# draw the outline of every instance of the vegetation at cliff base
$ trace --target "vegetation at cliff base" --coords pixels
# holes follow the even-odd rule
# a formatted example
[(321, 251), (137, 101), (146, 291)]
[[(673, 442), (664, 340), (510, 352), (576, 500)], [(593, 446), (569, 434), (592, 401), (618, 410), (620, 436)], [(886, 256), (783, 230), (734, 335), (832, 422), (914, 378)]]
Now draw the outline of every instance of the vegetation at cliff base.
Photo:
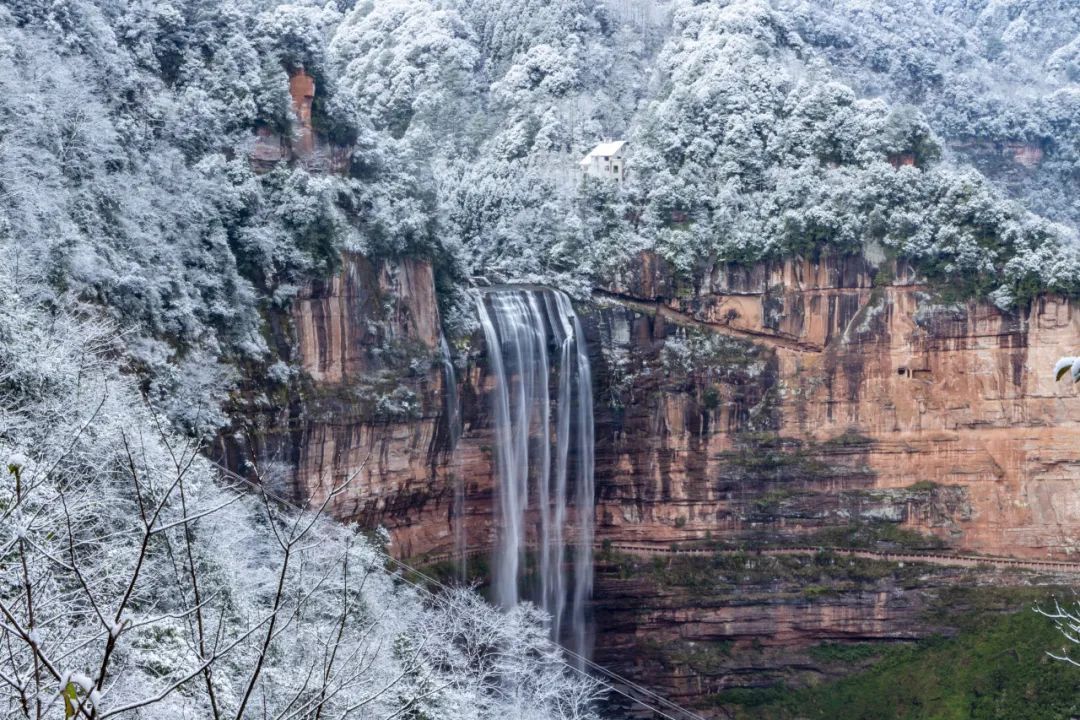
[(976, 611), (966, 617), (953, 616), (960, 622), (960, 632), (954, 637), (937, 637), (911, 645), (857, 646), (861, 648), (876, 648), (882, 657), (870, 669), (845, 679), (802, 690), (776, 688), (728, 692), (713, 696), (713, 702), (732, 707), (738, 720), (840, 719), (849, 720), (1056, 720), (1073, 717), (1080, 711), (1080, 677), (1072, 667), (1049, 658), (1045, 652), (1060, 648), (1063, 641), (1057, 630), (1044, 618), (1023, 605), (1014, 612), (1003, 615), (993, 611)]

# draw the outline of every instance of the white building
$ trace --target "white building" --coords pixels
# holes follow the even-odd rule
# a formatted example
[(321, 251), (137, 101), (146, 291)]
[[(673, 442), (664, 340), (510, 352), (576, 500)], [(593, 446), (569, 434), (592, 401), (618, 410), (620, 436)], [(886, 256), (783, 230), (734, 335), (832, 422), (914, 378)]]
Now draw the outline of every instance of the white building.
[(621, 184), (626, 178), (626, 165), (627, 141), (621, 140), (600, 143), (580, 161), (579, 165), (583, 173), (595, 177), (610, 178), (615, 180)]

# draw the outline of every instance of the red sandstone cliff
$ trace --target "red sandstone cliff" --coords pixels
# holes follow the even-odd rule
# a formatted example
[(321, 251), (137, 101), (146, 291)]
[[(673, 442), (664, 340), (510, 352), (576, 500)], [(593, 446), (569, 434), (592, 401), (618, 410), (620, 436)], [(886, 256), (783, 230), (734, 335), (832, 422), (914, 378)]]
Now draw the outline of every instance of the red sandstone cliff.
[(268, 126), (258, 126), (250, 158), (251, 164), (256, 171), (264, 172), (273, 169), (278, 163), (296, 160), (312, 171), (342, 173), (349, 167), (351, 148), (331, 144), (316, 131), (313, 113), (317, 87), (315, 79), (301, 67), (289, 73), (288, 83), (292, 109), (293, 132), (291, 136), (284, 136)]
[[(931, 543), (968, 552), (1029, 557), (1065, 556), (1077, 549), (1080, 509), (1076, 480), (1080, 455), (1080, 403), (1074, 387), (1051, 378), (1053, 361), (1080, 345), (1072, 304), (1046, 297), (1015, 315), (975, 302), (944, 306), (904, 268), (887, 282), (861, 258), (719, 268), (694, 288), (679, 287), (659, 259), (645, 253), (627, 276), (578, 306), (588, 337), (594, 377), (598, 541), (704, 542), (749, 549), (749, 557), (654, 564), (599, 552), (595, 607), (599, 660), (692, 704), (722, 689), (782, 682), (795, 685), (848, 672), (851, 666), (822, 664), (806, 653), (823, 641), (906, 639), (941, 630), (918, 619), (944, 586), (1029, 581), (1022, 576), (817, 558), (778, 560), (753, 556), (754, 548), (791, 543), (880, 547)], [(393, 553), (419, 561), (449, 551), (453, 543), (452, 499), (455, 476), (465, 479), (468, 545), (481, 548), (493, 541), (492, 439), (481, 336), (458, 339), (464, 435), (451, 455), (437, 351), (440, 323), (431, 266), (419, 260), (377, 261), (349, 256), (337, 276), (305, 287), (286, 319), (295, 362), (304, 369), (288, 403), (250, 427), (254, 454), (298, 497), (319, 497), (335, 484), (350, 483), (331, 508), (335, 516), (391, 530)]]
[[(1067, 555), (1078, 547), (1080, 498), (1074, 483), (1080, 461), (1080, 404), (1074, 388), (1051, 378), (1052, 361), (1076, 348), (1079, 322), (1067, 301), (1044, 297), (1016, 316), (977, 302), (942, 306), (906, 272), (892, 282), (876, 284), (864, 260), (790, 261), (773, 266), (719, 269), (693, 292), (676, 289), (657, 258), (645, 254), (632, 277), (599, 293), (593, 306), (582, 306), (596, 376), (598, 523), (600, 539), (670, 541), (753, 538), (766, 534), (796, 537), (861, 521), (888, 521), (933, 534), (963, 551), (1036, 557)], [(298, 360), (309, 377), (299, 421), (293, 478), (300, 495), (312, 495), (359, 472), (334, 510), (340, 517), (390, 526), (401, 554), (411, 556), (448, 551), (451, 538), (448, 503), (454, 474), (464, 476), (469, 488), (470, 544), (490, 542), (491, 446), (481, 342), (474, 337), (461, 389), (466, 429), (455, 459), (451, 459), (442, 406), (442, 375), (436, 360), (439, 320), (430, 265), (420, 261), (375, 264), (353, 257), (337, 277), (307, 289), (292, 309)], [(411, 397), (411, 411), (395, 416), (381, 411), (378, 402), (400, 388)], [(674, 362), (674, 351), (705, 337), (708, 350)]]
[(658, 259), (646, 254), (624, 280), (598, 293), (594, 323), (598, 381), (614, 400), (598, 411), (598, 536), (615, 542), (637, 540), (666, 543), (696, 539), (749, 550), (745, 556), (640, 562), (616, 555), (598, 565), (596, 593), (597, 660), (713, 717), (725, 717), (714, 695), (729, 688), (808, 684), (853, 671), (855, 665), (823, 662), (814, 649), (823, 642), (892, 641), (950, 631), (925, 619), (945, 588), (1047, 582), (1047, 578), (880, 563), (846, 563), (826, 555), (785, 563), (754, 555), (757, 547), (795, 542), (819, 545), (923, 543), (929, 534), (945, 547), (978, 553), (1030, 557), (1065, 556), (1076, 550), (1080, 512), (1080, 399), (1074, 386), (1053, 382), (1053, 361), (1078, 346), (1078, 320), (1069, 302), (1045, 297), (1015, 316), (977, 302), (944, 306), (904, 268), (888, 283), (860, 259), (719, 268), (694, 289), (679, 287)]
[[(450, 542), (449, 505), (452, 466), (443, 404), (444, 378), (437, 361), (441, 329), (432, 269), (428, 262), (414, 259), (374, 262), (359, 256), (350, 256), (337, 276), (307, 288), (293, 305), (292, 318), (296, 338), (297, 360), (309, 380), (304, 389), (294, 478), (299, 496), (321, 498), (330, 488), (347, 483), (347, 490), (336, 498), (330, 509), (335, 516), (373, 526), (383, 524), (395, 530), (395, 551), (405, 556)], [(487, 474), (487, 467), (472, 461), (472, 471)]]
[[(1064, 555), (1076, 551), (1080, 526), (1080, 494), (1075, 483), (1080, 467), (1080, 403), (1072, 386), (1055, 382), (1049, 371), (1056, 358), (1076, 347), (1080, 322), (1069, 301), (1045, 297), (1015, 316), (978, 302), (938, 306), (931, 292), (907, 274), (876, 287), (864, 261), (790, 261), (773, 266), (717, 269), (696, 292), (677, 295), (655, 259), (646, 257), (639, 274), (604, 295), (618, 294), (611, 322), (628, 324), (630, 334), (654, 343), (674, 326), (732, 337), (762, 352), (761, 373), (733, 384), (706, 378), (719, 399), (713, 409), (703, 407), (703, 387), (653, 396), (641, 428), (607, 445), (603, 472), (605, 536), (678, 540), (690, 535), (738, 533), (749, 529), (745, 504), (712, 479), (724, 476), (738, 456), (747, 403), (737, 395), (757, 383), (757, 412), (770, 414), (770, 422), (756, 426), (792, 443), (792, 451), (819, 461), (787, 490), (836, 497), (853, 490), (871, 498), (904, 497), (902, 489), (933, 484), (963, 493), (950, 510), (905, 502), (900, 511), (904, 524), (931, 531), (966, 551), (1025, 556)], [(822, 524), (819, 518), (789, 523), (777, 518), (778, 529), (788, 533)], [(650, 490), (658, 498), (670, 487), (670, 501), (641, 505), (640, 498)], [(756, 492), (783, 489), (765, 479)], [(653, 316), (647, 320), (623, 310), (628, 306)], [(840, 517), (851, 510), (825, 501)]]

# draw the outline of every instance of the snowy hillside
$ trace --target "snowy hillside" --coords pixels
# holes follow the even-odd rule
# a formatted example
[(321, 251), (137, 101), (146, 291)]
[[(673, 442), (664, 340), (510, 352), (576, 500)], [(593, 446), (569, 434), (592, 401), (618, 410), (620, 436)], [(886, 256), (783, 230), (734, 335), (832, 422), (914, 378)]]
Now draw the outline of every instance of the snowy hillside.
[[(1080, 11), (1074, 2), (1027, 2), (782, 2), (778, 4), (804, 40), (825, 56), (838, 76), (864, 96), (881, 96), (895, 103), (908, 103), (921, 109), (936, 132), (955, 153), (956, 162), (974, 162), (1035, 211), (1075, 227), (1080, 223), (1077, 206), (1078, 116), (1080, 105)], [(1024, 144), (1041, 155), (1035, 167), (1009, 162), (1009, 148)]]
[[(42, 702), (94, 703), (102, 717), (157, 700), (160, 717), (206, 717), (258, 703), (274, 718), (323, 702), (338, 718), (366, 706), (390, 718), (414, 707), (424, 717), (588, 717), (593, 685), (565, 675), (530, 610), (502, 617), (467, 593), (437, 605), (387, 575), (369, 539), (319, 519), (291, 545), (307, 521), (232, 487), (195, 450), (236, 416), (299, 382), (285, 334), (275, 324), (304, 283), (339, 268), (342, 252), (432, 260), (443, 320), (449, 331), (472, 324), (469, 278), (549, 283), (579, 297), (618, 275), (641, 249), (655, 250), (689, 287), (720, 264), (828, 254), (907, 260), (948, 300), (977, 297), (1014, 311), (1042, 292), (1080, 293), (1080, 204), (1080, 5), (1068, 0), (870, 1), (850, 0), (300, 0), (0, 0), (0, 384), (0, 530), (3, 631), (22, 644), (0, 661), (4, 712)], [(254, 163), (259, 142), (300, 143), (289, 77), (312, 79), (311, 131), (336, 157), (333, 167), (282, 157)], [(597, 142), (627, 139), (626, 182), (579, 176), (578, 162)]]
[[(437, 258), (444, 306), (454, 324), (467, 276), (547, 280), (579, 293), (616, 272), (640, 248), (655, 248), (689, 278), (720, 262), (799, 254), (871, 252), (913, 259), (930, 276), (1009, 307), (1044, 288), (1071, 292), (1077, 285), (1075, 195), (1075, 7), (1015, 2), (980, 8), (942, 4), (904, 18), (887, 4), (740, 1), (716, 2), (423, 0), (281, 5), (261, 0), (150, 2), (70, 0), (9, 3), (1, 8), (4, 57), (0, 157), (8, 262), (40, 289), (42, 301), (94, 305), (128, 329), (127, 348), (153, 399), (185, 428), (209, 435), (226, 420), (218, 407), (243, 372), (288, 379), (273, 340), (264, 330), (266, 314), (287, 306), (300, 281), (333, 267), (341, 250)], [(257, 129), (287, 133), (297, 124), (290, 108), (287, 73), (303, 67), (316, 81), (312, 122), (320, 136), (348, 152), (344, 174), (283, 163), (261, 174), (249, 163)], [(1002, 185), (1064, 226), (1039, 218), (962, 162), (964, 138), (993, 145), (1009, 139), (1036, 142), (1045, 157), (1036, 172), (1000, 172)], [(626, 184), (579, 180), (576, 161), (604, 136), (631, 140)], [(1023, 85), (1032, 101), (1009, 90)]]

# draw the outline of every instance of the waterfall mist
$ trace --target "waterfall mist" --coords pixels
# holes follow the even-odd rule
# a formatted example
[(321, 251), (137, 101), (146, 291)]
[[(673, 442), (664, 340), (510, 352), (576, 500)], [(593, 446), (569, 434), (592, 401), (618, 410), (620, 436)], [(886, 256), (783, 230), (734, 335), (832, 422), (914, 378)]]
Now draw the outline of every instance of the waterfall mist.
[[(589, 644), (584, 611), (592, 590), (593, 563), (592, 550), (594, 502), (593, 455), (594, 436), (591, 375), (581, 324), (566, 294), (555, 290), (532, 288), (500, 288), (477, 293), (476, 305), (488, 352), (488, 370), (496, 381), (491, 393), (496, 481), (496, 513), (499, 529), (494, 555), (492, 582), (496, 600), (502, 607), (514, 607), (524, 595), (545, 609), (552, 617), (552, 637), (564, 639), (573, 651), (586, 656)], [(535, 552), (535, 582), (523, 582), (527, 549)]]

